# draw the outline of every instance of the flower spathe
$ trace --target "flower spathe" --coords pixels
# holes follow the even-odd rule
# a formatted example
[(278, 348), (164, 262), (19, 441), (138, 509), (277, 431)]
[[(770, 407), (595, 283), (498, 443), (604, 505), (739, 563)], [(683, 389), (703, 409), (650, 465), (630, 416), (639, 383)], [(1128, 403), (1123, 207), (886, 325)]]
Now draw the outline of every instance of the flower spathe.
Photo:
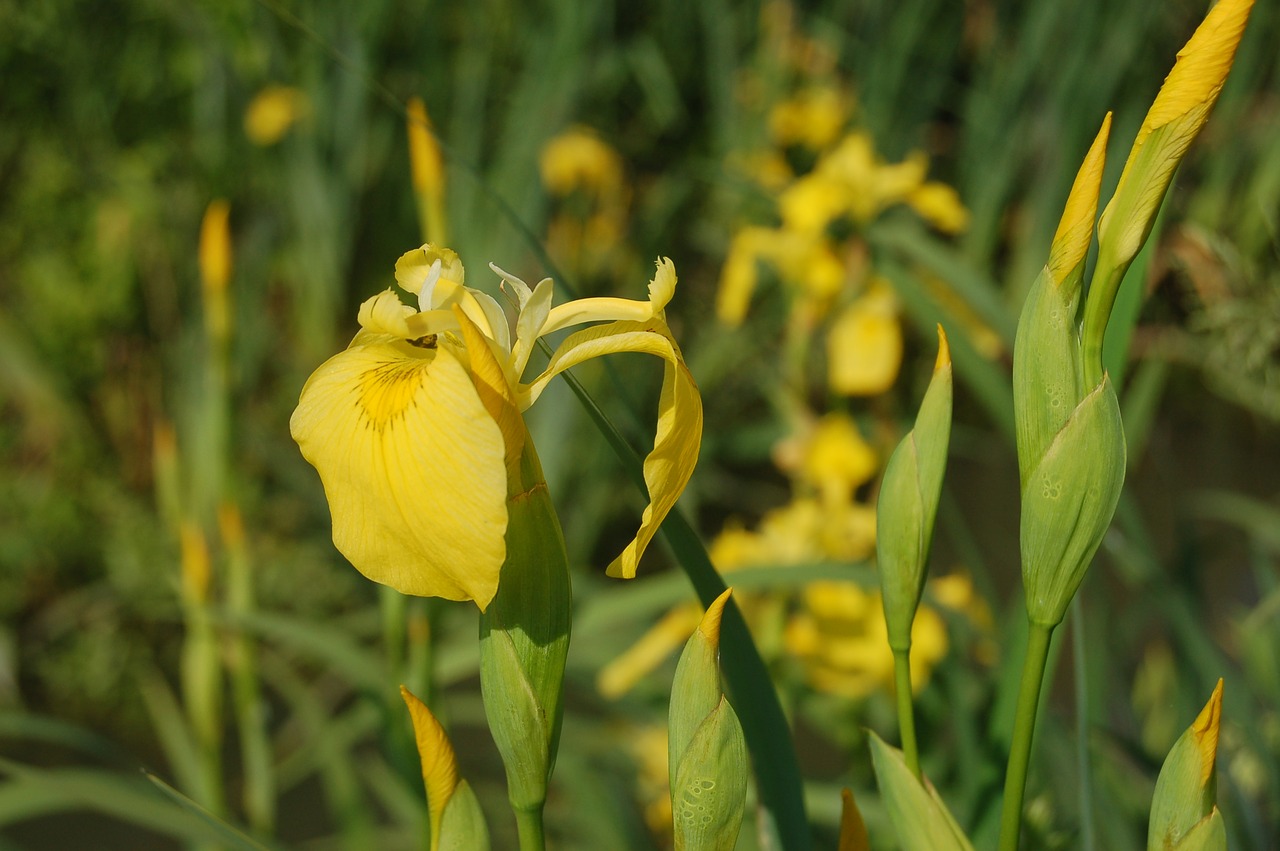
[[(464, 285), (465, 270), (454, 251), (428, 244), (403, 255), (395, 266), (398, 284), (418, 299), (417, 307), (404, 304), (391, 288), (367, 300), (359, 309), (360, 330), (347, 348), (321, 365), (306, 383), (289, 426), (304, 456), (318, 470), (332, 511), (334, 544), (365, 576), (407, 594), (473, 601), (483, 610), (494, 596), (506, 554), (507, 502), (525, 487), (517, 474), (527, 435), (522, 415), (556, 375), (588, 359), (616, 352), (644, 352), (663, 358), (664, 370), (655, 443), (643, 466), (650, 499), (635, 538), (609, 567), (609, 576), (631, 578), (646, 546), (688, 482), (699, 452), (702, 422), (701, 398), (662, 314), (674, 291), (677, 277), (671, 260), (659, 259), (647, 301), (594, 297), (552, 307), (552, 281), (545, 279), (533, 287), (493, 267), (510, 288), (519, 307), (513, 335), (501, 306), (489, 295)], [(569, 335), (554, 351), (545, 369), (526, 384), (522, 376), (539, 337), (587, 322), (601, 323)]]

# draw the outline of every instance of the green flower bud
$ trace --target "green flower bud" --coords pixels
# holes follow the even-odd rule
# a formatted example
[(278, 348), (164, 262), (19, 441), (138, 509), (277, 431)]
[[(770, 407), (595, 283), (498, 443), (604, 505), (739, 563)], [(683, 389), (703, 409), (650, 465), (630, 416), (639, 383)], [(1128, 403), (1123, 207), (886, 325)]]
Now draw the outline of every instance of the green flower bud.
[(920, 407), (914, 428), (901, 441), (886, 466), (877, 507), (877, 560), (890, 645), (896, 651), (905, 652), (910, 649), (912, 624), (924, 586), (928, 556), (946, 462), (951, 424), (952, 396), (952, 367), (946, 335), (939, 325), (939, 350), (932, 379)]
[(554, 764), (561, 727), (564, 669), (570, 633), (571, 589), (563, 536), (532, 441), (525, 440), (519, 464), (519, 483), (507, 501), (506, 559), (502, 566), (496, 595), (480, 617), (481, 685), (488, 724), (506, 768), (509, 800), (517, 811), (540, 811)]
[(1149, 235), (1176, 168), (1203, 127), (1230, 70), (1254, 0), (1222, 0), (1213, 7), (1183, 49), (1141, 125), (1114, 194), (1103, 213), (1098, 227), (1099, 249), (1094, 279), (1085, 309), (1084, 328), (1084, 351), (1089, 355), (1085, 380), (1094, 385), (1101, 375), (1100, 360), (1103, 336), (1118, 288), (1128, 268)]
[(901, 752), (884, 743), (874, 732), (869, 732), (870, 745), (875, 773), (885, 809), (893, 825), (903, 851), (973, 851), (973, 847), (928, 779), (918, 780), (908, 767)]
[[(1161, 769), (1153, 798), (1147, 844), (1148, 851), (1188, 851), (1192, 848), (1225, 848), (1225, 833), (1215, 807), (1216, 785), (1215, 763), (1220, 726), (1223, 683), (1220, 678), (1208, 702), (1194, 722), (1173, 745)], [(1217, 834), (1222, 836), (1221, 844), (1215, 844)], [(1210, 825), (1211, 821), (1217, 821), (1217, 828)]]
[(673, 682), (669, 713), (669, 774), (676, 851), (733, 851), (744, 814), (748, 766), (744, 735), (739, 721), (721, 688), (718, 664), (720, 620), (730, 592), (726, 590), (710, 607), (682, 653)]
[(432, 851), (489, 851), (489, 838), (486, 824), (476, 796), (467, 782), (459, 777), (455, 753), (443, 728), (425, 705), (402, 684), (401, 694), (410, 712), (427, 796)]
[(1111, 521), (1123, 485), (1126, 449), (1118, 402), (1110, 380), (1104, 376), (1094, 384), (1086, 385), (1083, 353), (1076, 323), (1085, 257), (1091, 240), (1110, 123), (1108, 114), (1074, 181), (1046, 266), (1029, 293), (1020, 318), (1015, 342), (1013, 380), (1016, 432), (1022, 495), (1021, 556), (1028, 614), (1032, 622), (1051, 627), (1061, 621)]
[(1040, 457), (1032, 462), (1022, 487), (1021, 558), (1028, 615), (1032, 623), (1053, 627), (1061, 622), (1112, 519), (1123, 486), (1126, 458), (1125, 441), (1117, 398), (1108, 376), (1075, 407), (1067, 420)]

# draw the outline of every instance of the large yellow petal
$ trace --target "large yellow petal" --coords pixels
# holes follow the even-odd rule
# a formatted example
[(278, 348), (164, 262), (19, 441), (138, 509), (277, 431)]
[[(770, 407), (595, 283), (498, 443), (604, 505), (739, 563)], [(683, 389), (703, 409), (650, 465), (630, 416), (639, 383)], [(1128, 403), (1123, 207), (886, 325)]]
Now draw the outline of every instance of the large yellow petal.
[(347, 350), (329, 359), (308, 379), (289, 427), (304, 456), (319, 472), (332, 513), (334, 545), (367, 577), (408, 594), (475, 601), (483, 610), (494, 595), (505, 554), (506, 480), (503, 435), (480, 399), (465, 366), (445, 348), (422, 348), (391, 337), (362, 332)]
[(526, 388), (529, 405), (535, 400), (550, 380), (563, 371), (592, 358), (617, 352), (638, 352), (658, 356), (665, 361), (654, 447), (644, 462), (644, 476), (650, 498), (635, 538), (608, 568), (608, 576), (634, 578), (639, 558), (687, 484), (697, 461), (702, 433), (702, 403), (697, 387), (667, 326), (659, 317), (645, 322), (619, 322), (593, 327), (576, 333), (567, 338), (552, 356), (545, 371)]

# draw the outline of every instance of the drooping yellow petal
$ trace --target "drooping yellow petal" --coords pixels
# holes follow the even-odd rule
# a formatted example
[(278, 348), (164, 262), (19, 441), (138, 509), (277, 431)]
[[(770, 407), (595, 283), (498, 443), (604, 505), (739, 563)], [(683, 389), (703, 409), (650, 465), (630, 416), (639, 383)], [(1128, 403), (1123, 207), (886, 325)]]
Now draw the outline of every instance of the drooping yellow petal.
[(622, 321), (645, 322), (652, 318), (660, 316), (674, 294), (676, 279), (674, 265), (669, 258), (658, 258), (657, 271), (649, 286), (650, 299), (646, 301), (607, 297), (579, 299), (552, 308), (541, 331), (543, 335), (575, 325), (588, 322), (609, 321)]
[(635, 352), (655, 355), (665, 361), (654, 447), (644, 461), (644, 475), (650, 499), (636, 537), (608, 568), (608, 576), (634, 578), (639, 559), (661, 523), (687, 484), (697, 461), (702, 431), (702, 403), (697, 387), (667, 326), (659, 317), (645, 322), (617, 322), (593, 327), (573, 334), (556, 350), (543, 373), (522, 389), (527, 398), (524, 408), (533, 403), (551, 379), (563, 371), (592, 358), (618, 352)]
[(458, 768), (455, 753), (443, 728), (424, 703), (401, 684), (400, 693), (410, 713), (426, 791), (431, 831), (431, 848), (437, 848), (439, 840), (441, 820), (445, 809), (459, 783)]
[(319, 472), (332, 513), (334, 544), (366, 576), (407, 594), (475, 601), (483, 611), (494, 595), (505, 553), (507, 479), (502, 434), (478, 394), (465, 365), (445, 345), (425, 349), (391, 337), (361, 332), (348, 349), (329, 359), (307, 380), (289, 427), (304, 456)]
[(1076, 175), (1051, 245), (1048, 267), (1054, 283), (1060, 286), (1069, 273), (1083, 263), (1092, 240), (1112, 114), (1108, 112), (1097, 135)]

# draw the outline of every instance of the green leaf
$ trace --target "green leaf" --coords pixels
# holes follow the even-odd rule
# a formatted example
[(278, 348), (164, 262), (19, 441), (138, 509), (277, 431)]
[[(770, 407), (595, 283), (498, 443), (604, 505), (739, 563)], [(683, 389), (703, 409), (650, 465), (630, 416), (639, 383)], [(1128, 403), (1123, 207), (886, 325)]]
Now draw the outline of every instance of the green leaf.
[(1019, 468), (1023, 487), (1053, 441), (1084, 396), (1079, 359), (1079, 342), (1075, 327), (1079, 288), (1055, 285), (1047, 266), (1034, 283), (1028, 295), (1020, 317), (1014, 351), (1013, 386)]
[(743, 732), (737, 716), (723, 695), (716, 706), (704, 719), (689, 741), (674, 771), (671, 787), (675, 844), (676, 851), (733, 851), (744, 814), (748, 767)]
[(1173, 847), (1173, 851), (1227, 851), (1227, 840), (1225, 826), (1219, 810), (1215, 807), (1211, 813), (1199, 822), (1188, 832), (1184, 838)]
[(1021, 545), (1022, 568), (1028, 614), (1032, 622), (1052, 627), (1060, 622), (1112, 520), (1125, 477), (1125, 441), (1118, 403), (1108, 377), (1083, 399), (1028, 474), (1022, 490)]
[(908, 767), (900, 751), (887, 745), (873, 732), (868, 733), (874, 768), (885, 808), (904, 851), (974, 851), (972, 846), (930, 783), (917, 780)]
[(215, 842), (224, 847), (249, 851), (264, 851), (269, 847), (251, 838), (235, 827), (209, 813), (165, 784), (148, 775), (154, 785), (136, 777), (91, 769), (37, 769), (0, 758), (0, 771), (10, 775), (10, 780), (0, 787), (0, 826), (48, 814), (75, 811), (93, 811), (159, 834), (190, 842)]
[(466, 780), (461, 780), (451, 796), (442, 816), (438, 851), (487, 851), (490, 847), (490, 840), (482, 809), (474, 792)]

